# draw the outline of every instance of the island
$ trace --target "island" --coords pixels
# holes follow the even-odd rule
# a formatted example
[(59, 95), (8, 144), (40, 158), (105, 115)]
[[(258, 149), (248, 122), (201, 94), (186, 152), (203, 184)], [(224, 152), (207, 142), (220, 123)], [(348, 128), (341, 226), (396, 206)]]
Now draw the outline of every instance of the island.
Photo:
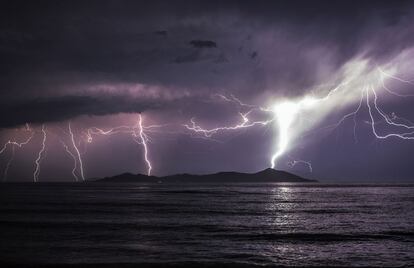
[(306, 179), (291, 173), (284, 171), (277, 170), (270, 168), (254, 173), (228, 172), (220, 172), (212, 174), (198, 175), (183, 173), (185, 174), (179, 174), (159, 177), (140, 174), (136, 174), (126, 173), (110, 177), (92, 180), (95, 182), (109, 182), (113, 183), (117, 182), (140, 183), (259, 183), (271, 183), (290, 182), (294, 183), (301, 182), (317, 182), (316, 180)]

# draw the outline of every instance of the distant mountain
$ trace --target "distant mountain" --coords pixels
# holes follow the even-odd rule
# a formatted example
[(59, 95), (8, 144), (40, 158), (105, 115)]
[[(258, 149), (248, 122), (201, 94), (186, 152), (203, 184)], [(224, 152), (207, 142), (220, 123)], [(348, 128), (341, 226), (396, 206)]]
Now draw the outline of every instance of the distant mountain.
[(132, 182), (155, 183), (159, 182), (168, 183), (203, 183), (212, 182), (216, 183), (225, 182), (242, 182), (246, 183), (263, 182), (316, 182), (316, 180), (305, 179), (296, 175), (283, 171), (282, 171), (269, 168), (262, 171), (255, 173), (226, 172), (222, 172), (211, 174), (201, 175), (183, 174), (179, 174), (161, 177), (151, 176), (140, 174), (135, 175), (130, 173), (126, 173), (110, 177), (94, 180), (97, 182)]

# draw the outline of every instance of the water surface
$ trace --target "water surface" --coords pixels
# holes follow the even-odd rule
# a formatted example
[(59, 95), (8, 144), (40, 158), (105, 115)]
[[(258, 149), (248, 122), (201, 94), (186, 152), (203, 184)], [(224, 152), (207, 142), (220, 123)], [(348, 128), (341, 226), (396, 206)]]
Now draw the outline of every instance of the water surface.
[(372, 185), (277, 184), (189, 184), (185, 185), (141, 184), (104, 184), (96, 183), (74, 184), (40, 184), (2, 184), (0, 190), (0, 261), (11, 263), (115, 263), (148, 263), (152, 264), (175, 263), (221, 263), (259, 265), (312, 266), (401, 266), (414, 264), (414, 186)]

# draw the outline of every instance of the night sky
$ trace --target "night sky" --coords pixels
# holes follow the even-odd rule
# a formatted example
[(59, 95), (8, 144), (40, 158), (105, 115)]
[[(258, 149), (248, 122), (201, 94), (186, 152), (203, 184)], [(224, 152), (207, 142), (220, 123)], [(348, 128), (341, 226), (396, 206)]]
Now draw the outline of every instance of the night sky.
[[(398, 1), (361, 1), (357, 4), (349, 1), (65, 1), (2, 1), (0, 9), (0, 139), (3, 150), (0, 155), (0, 175), (4, 181), (31, 181), (38, 165), (38, 181), (66, 181), (81, 180), (81, 163), (86, 179), (113, 175), (127, 172), (148, 173), (148, 164), (145, 160), (145, 146), (154, 176), (184, 173), (200, 174), (223, 171), (255, 172), (271, 166), (271, 158), (280, 148), (280, 140), (287, 137), (286, 147), (275, 162), (275, 168), (327, 182), (413, 182), (414, 130), (414, 3)], [(105, 131), (124, 125), (114, 135), (88, 134), (99, 129)], [(206, 133), (196, 129), (228, 128)], [(45, 137), (45, 149), (40, 151)]]

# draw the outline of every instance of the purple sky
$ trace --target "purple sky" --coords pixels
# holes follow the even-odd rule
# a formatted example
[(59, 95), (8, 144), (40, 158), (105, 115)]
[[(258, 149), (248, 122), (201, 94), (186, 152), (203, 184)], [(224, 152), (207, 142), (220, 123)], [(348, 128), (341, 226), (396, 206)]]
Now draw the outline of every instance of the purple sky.
[[(283, 138), (278, 118), (294, 117), (288, 129), (288, 145), (276, 162), (276, 168), (323, 181), (346, 182), (412, 182), (414, 141), (410, 132), (414, 115), (414, 71), (414, 5), (408, 1), (364, 1), (358, 5), (345, 1), (224, 1), (154, 1), (149, 2), (129, 1), (4, 1), (0, 11), (0, 142), (4, 149), (0, 155), (0, 175), (7, 181), (32, 181), (43, 138), (41, 126), (46, 126), (47, 139), (39, 163), (39, 181), (72, 181), (74, 177), (71, 172), (76, 163), (75, 174), (80, 177), (80, 163), (68, 129), (69, 120), (86, 178), (109, 176), (125, 172), (146, 173), (145, 148), (140, 142), (139, 132), (109, 135), (94, 135), (91, 143), (87, 142), (87, 131), (94, 127), (104, 130), (123, 125), (130, 127), (136, 126), (141, 112), (152, 175), (166, 175), (176, 173), (206, 173), (222, 171), (254, 172), (268, 167)], [(192, 118), (202, 128), (231, 127), (243, 123), (241, 115), (251, 111), (248, 122), (267, 121), (266, 125), (219, 131), (207, 136), (185, 128)], [(375, 138), (372, 127), (373, 121), (378, 135), (400, 134), (383, 139)], [(10, 140), (20, 143), (32, 135), (30, 143), (20, 146), (5, 143)], [(292, 115), (284, 103), (299, 105), (299, 110)], [(309, 97), (320, 101), (310, 105), (297, 104)], [(342, 117), (356, 110), (361, 100), (361, 108), (335, 127)], [(233, 97), (252, 106), (242, 106)], [(376, 110), (374, 104), (374, 92), (378, 97)], [(369, 107), (373, 110), (374, 121), (370, 118)], [(312, 173), (307, 165), (302, 161), (311, 162)], [(71, 154), (66, 152), (62, 142), (67, 146)], [(369, 92), (368, 107), (365, 92)], [(277, 114), (278, 107), (284, 110)]]

